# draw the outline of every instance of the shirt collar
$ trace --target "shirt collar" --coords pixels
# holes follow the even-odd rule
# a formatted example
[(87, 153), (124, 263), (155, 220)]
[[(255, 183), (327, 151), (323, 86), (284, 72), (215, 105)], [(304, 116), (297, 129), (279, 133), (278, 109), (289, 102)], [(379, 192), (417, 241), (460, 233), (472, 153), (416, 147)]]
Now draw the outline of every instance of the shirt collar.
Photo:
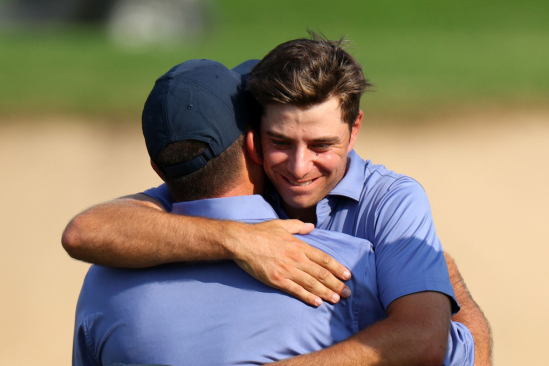
[(366, 164), (353, 149), (348, 155), (347, 165), (347, 169), (346, 173), (342, 179), (327, 196), (337, 195), (343, 196), (359, 201), (365, 178), (365, 166)]
[(176, 214), (205, 217), (222, 220), (233, 220), (238, 221), (259, 219), (260, 220), (268, 220), (277, 219), (278, 217), (272, 207), (259, 195), (239, 196), (207, 199), (185, 202), (174, 203), (172, 212)]

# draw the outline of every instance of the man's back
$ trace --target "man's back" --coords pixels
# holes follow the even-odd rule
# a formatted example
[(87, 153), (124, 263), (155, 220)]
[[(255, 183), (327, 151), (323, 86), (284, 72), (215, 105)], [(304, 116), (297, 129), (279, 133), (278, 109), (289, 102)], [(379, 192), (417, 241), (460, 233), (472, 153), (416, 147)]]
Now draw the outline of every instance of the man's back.
[[(337, 233), (315, 231), (303, 239), (329, 254), (352, 270), (354, 275), (349, 285), (354, 295), (334, 305), (325, 302), (318, 308), (311, 307), (290, 296), (264, 285), (247, 274), (231, 261), (222, 261), (185, 264), (180, 263), (142, 270), (124, 270), (93, 266), (87, 275), (78, 305), (75, 335), (74, 365), (110, 364), (115, 362), (136, 363), (153, 363), (173, 365), (224, 365), (265, 363), (324, 348), (344, 339), (385, 316), (383, 308), (378, 299), (375, 270), (375, 258), (369, 242)], [(192, 213), (223, 219), (245, 219), (250, 222), (276, 218), (271, 208), (258, 195), (191, 202), (182, 205)]]

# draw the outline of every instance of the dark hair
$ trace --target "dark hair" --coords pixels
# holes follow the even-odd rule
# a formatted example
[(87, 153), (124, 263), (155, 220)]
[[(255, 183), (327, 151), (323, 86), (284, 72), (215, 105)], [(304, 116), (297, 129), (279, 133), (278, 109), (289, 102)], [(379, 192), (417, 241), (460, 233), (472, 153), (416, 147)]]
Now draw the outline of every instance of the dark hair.
[(281, 44), (271, 51), (252, 69), (248, 83), (248, 88), (263, 107), (271, 103), (286, 104), (291, 104), (299, 106), (309, 106), (321, 103), (333, 96), (340, 98), (342, 119), (352, 127), (358, 115), (360, 108), (360, 99), (366, 88), (372, 86), (364, 76), (360, 65), (343, 47), (347, 43), (343, 37), (337, 41), (331, 41), (310, 31), (311, 39), (297, 39)]
[[(244, 152), (244, 148), (245, 134), (241, 134), (227, 149), (207, 163), (203, 168), (184, 176), (178, 177), (163, 177), (171, 194), (176, 202), (180, 202), (219, 197), (220, 196), (236, 185), (238, 177), (244, 167), (241, 156)], [(208, 148), (208, 144), (204, 142), (196, 140), (185, 140), (172, 143), (167, 146), (160, 151), (155, 159), (155, 163), (160, 167), (181, 164), (189, 161), (199, 155)]]

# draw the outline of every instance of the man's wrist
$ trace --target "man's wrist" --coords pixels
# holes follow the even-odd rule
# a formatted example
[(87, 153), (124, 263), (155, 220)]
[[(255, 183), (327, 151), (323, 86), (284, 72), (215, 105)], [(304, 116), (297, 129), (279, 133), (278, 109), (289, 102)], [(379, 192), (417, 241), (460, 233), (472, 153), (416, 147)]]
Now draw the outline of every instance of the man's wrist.
[(224, 259), (236, 260), (241, 259), (241, 253), (242, 243), (241, 238), (246, 229), (247, 224), (233, 221), (216, 221), (217, 233), (216, 243), (219, 247), (219, 250)]

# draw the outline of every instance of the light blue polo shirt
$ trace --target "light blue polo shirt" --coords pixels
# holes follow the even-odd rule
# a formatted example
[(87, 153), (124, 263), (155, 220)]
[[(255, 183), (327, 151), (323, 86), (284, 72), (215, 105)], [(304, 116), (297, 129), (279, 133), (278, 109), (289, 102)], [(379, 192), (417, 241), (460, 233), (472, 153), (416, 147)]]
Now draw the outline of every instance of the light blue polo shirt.
[[(402, 296), (423, 291), (434, 291), (446, 294), (451, 300), (453, 314), (460, 310), (455, 299), (441, 245), (435, 230), (429, 202), (425, 192), (421, 185), (411, 178), (391, 171), (382, 166), (361, 159), (353, 150), (349, 155), (347, 171), (344, 177), (328, 196), (317, 204), (317, 228), (326, 230), (339, 232), (365, 239), (372, 243), (376, 258), (376, 270), (380, 300), (385, 308), (393, 301)], [(472, 365), (474, 358), (474, 346), (473, 339), (468, 329), (461, 324), (453, 321), (445, 365)], [(162, 185), (143, 192), (160, 202), (167, 211), (171, 211), (172, 199), (166, 186)], [(271, 187), (265, 192), (265, 197), (281, 218), (289, 218), (280, 206), (280, 199), (277, 192)]]
[[(266, 363), (322, 349), (345, 339), (386, 316), (378, 294), (374, 254), (370, 243), (365, 240), (334, 232), (315, 230), (310, 234), (299, 238), (324, 251), (353, 271), (353, 278), (347, 282), (353, 296), (334, 305), (325, 302), (318, 308), (309, 306), (291, 296), (260, 283), (241, 269), (232, 261), (221, 261), (171, 264), (142, 270), (114, 269), (95, 265), (91, 267), (84, 282), (77, 307), (74, 340), (73, 365), (107, 365), (115, 363), (141, 364), (148, 363), (171, 365), (253, 365)], [(261, 196), (240, 196), (173, 204), (173, 213), (255, 223), (278, 218), (275, 211)]]

